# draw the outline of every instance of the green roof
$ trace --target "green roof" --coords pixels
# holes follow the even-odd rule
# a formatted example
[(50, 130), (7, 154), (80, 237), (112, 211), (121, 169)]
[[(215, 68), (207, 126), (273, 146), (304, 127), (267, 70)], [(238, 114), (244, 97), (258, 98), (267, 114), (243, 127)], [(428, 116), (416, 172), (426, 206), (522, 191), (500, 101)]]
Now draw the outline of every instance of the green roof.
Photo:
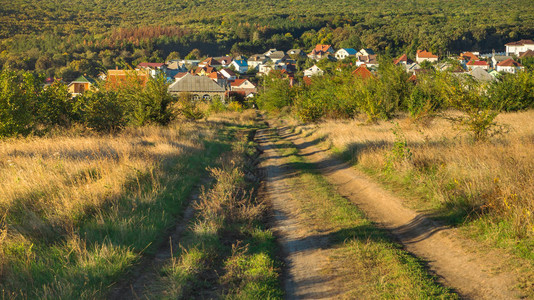
[(75, 80), (72, 82), (79, 83), (94, 83), (95, 81), (91, 78), (84, 75), (83, 75), (79, 77)]

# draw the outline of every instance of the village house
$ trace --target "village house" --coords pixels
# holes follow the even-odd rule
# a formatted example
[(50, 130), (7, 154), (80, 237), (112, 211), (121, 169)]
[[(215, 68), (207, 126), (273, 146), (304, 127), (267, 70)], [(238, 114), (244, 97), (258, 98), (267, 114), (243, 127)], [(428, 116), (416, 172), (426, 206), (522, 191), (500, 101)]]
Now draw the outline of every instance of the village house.
[(494, 55), (491, 57), (492, 67), (495, 69), (497, 69), (497, 64), (501, 62), (513, 58), (510, 56), (498, 55)]
[(260, 65), (267, 63), (270, 59), (266, 56), (261, 54), (255, 54), (257, 55), (252, 55), (247, 61), (249, 68), (258, 70)]
[(227, 69), (223, 69), (219, 72), (229, 81), (232, 81), (236, 79), (237, 77), (235, 73), (235, 72), (230, 69), (226, 68)]
[(150, 77), (149, 71), (145, 69), (129, 70), (121, 70), (117, 69), (108, 70), (106, 77), (106, 85), (112, 88), (120, 88), (126, 85), (134, 84), (138, 84), (144, 87), (148, 81)]
[(423, 50), (417, 50), (416, 57), (416, 62), (420, 64), (421, 63), (424, 61), (435, 62), (439, 61), (438, 60), (438, 56), (433, 54), (430, 52)]
[(358, 52), (354, 49), (350, 48), (342, 48), (335, 52), (335, 55), (336, 59), (341, 60), (342, 60), (349, 57), (355, 57)]
[(512, 59), (508, 59), (506, 60), (498, 63), (496, 69), (496, 71), (501, 72), (505, 72), (515, 74), (524, 68), (521, 64)]
[(474, 60), (470, 60), (466, 65), (468, 69), (468, 70), (472, 70), (476, 68), (480, 68), (484, 70), (489, 70), (489, 64), (485, 61), (480, 60), (476, 61)]
[(282, 51), (276, 51), (274, 52), (273, 52), (268, 56), (273, 63), (276, 64), (283, 62), (287, 59), (290, 58)]
[(312, 50), (313, 51), (306, 56), (311, 59), (316, 60), (320, 60), (324, 58), (329, 58), (327, 57), (332, 56), (336, 53), (335, 52), (331, 45), (325, 45), (319, 44)]
[(475, 53), (467, 51), (460, 54), (459, 59), (461, 62), (466, 63), (470, 61), (477, 61), (481, 59), (475, 54)]
[(226, 89), (218, 84), (214, 81), (206, 76), (195, 76), (188, 73), (179, 80), (174, 82), (169, 86), (168, 91), (171, 95), (177, 96), (183, 93), (187, 93), (191, 95), (195, 100), (200, 100), (209, 101), (213, 100), (215, 96), (217, 96), (224, 101), (225, 97)]
[(295, 59), (306, 57), (306, 56), (305, 52), (300, 49), (291, 49), (287, 51), (287, 53), (288, 55)]
[(317, 65), (313, 65), (313, 66), (305, 70), (304, 71), (304, 76), (307, 77), (316, 76), (320, 76), (324, 74), (324, 71), (320, 69)]
[(534, 50), (534, 41), (530, 40), (522, 40), (518, 41), (505, 44), (506, 50), (506, 55), (511, 56), (509, 55), (514, 55), (519, 56), (523, 53), (529, 50)]
[[(408, 58), (406, 54), (402, 54), (399, 58), (395, 59), (393, 63), (396, 65), (404, 66), (406, 67), (409, 63), (409, 62)], [(411, 64), (411, 61), (410, 62)]]
[(530, 50), (530, 49), (525, 52), (524, 52), (520, 55), (519, 56), (520, 59), (522, 59), (530, 57), (534, 57), (534, 50)]
[(209, 57), (207, 58), (198, 64), (199, 67), (220, 67), (222, 66), (220, 62), (214, 58), (213, 57)]
[(221, 66), (225, 68), (230, 66), (230, 65), (233, 60), (234, 59), (230, 56), (223, 56), (221, 57), (216, 57), (215, 59), (219, 62)]
[(246, 97), (250, 97), (257, 93), (257, 89), (255, 85), (247, 79), (236, 79), (236, 80), (230, 83), (230, 87), (231, 91), (240, 93), (244, 95)]
[(242, 74), (247, 72), (249, 67), (247, 61), (245, 60), (235, 60), (230, 64), (231, 68), (233, 65), (233, 67), (236, 71), (237, 72)]
[(162, 73), (166, 73), (167, 69), (167, 65), (164, 63), (152, 63), (145, 62), (138, 64), (138, 65), (136, 69), (142, 69), (147, 70), (149, 74), (151, 77), (155, 77), (159, 74)]
[(375, 55), (375, 53), (372, 49), (368, 48), (363, 48), (355, 55), (358, 56), (368, 56)]
[(193, 74), (199, 76), (207, 76), (212, 73), (217, 72), (217, 71), (214, 67), (210, 66), (206, 66), (202, 67), (200, 66), (190, 72)]
[(365, 64), (363, 64), (353, 71), (352, 74), (355, 77), (359, 79), (365, 80), (373, 78), (375, 78), (375, 77)]
[(74, 97), (82, 94), (86, 91), (91, 90), (95, 82), (93, 79), (85, 75), (82, 75), (68, 85), (68, 92)]

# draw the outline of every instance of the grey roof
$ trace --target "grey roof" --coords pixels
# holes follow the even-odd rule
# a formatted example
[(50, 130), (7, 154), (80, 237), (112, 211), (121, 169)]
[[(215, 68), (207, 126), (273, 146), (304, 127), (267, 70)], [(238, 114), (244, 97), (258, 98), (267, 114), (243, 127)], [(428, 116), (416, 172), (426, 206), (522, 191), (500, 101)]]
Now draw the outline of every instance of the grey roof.
[(272, 53), (269, 57), (272, 59), (282, 59), (287, 56), (286, 55), (283, 51), (276, 51)]
[(169, 86), (168, 91), (171, 92), (207, 92), (205, 93), (212, 92), (225, 92), (224, 88), (220, 86), (211, 79), (205, 76), (194, 76), (190, 74), (186, 74), (181, 80), (175, 82)]
[(482, 81), (491, 81), (495, 79), (495, 78), (482, 68), (474, 68), (471, 72), (470, 70), (470, 75), (477, 80)]
[(495, 61), (500, 62), (505, 60), (508, 59), (513, 58), (510, 56), (506, 56), (496, 55), (491, 58), (495, 59)]

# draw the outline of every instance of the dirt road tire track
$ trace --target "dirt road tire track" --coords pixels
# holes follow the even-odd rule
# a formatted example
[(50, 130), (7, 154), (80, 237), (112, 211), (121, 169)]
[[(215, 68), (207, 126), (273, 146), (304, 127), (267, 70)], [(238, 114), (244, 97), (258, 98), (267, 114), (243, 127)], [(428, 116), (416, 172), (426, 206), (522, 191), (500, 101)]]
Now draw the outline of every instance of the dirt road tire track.
[(263, 159), (262, 166), (265, 176), (266, 197), (272, 206), (274, 219), (272, 228), (278, 238), (284, 258), (285, 265), (283, 273), (286, 299), (333, 299), (342, 292), (335, 288), (335, 276), (323, 274), (328, 262), (328, 256), (322, 248), (328, 243), (327, 238), (314, 235), (298, 217), (299, 204), (297, 198), (298, 192), (289, 181), (288, 170), (283, 167), (285, 160), (277, 151), (271, 140), (269, 130), (259, 130), (256, 136), (256, 140), (259, 144), (263, 153)]
[(407, 208), (402, 205), (402, 200), (384, 189), (364, 174), (345, 163), (330, 156), (327, 147), (304, 137), (290, 133), (287, 128), (283, 128), (279, 130), (280, 136), (294, 143), (299, 151), (299, 155), (304, 156), (310, 162), (315, 164), (320, 172), (329, 182), (335, 186), (339, 193), (350, 200), (366, 213), (368, 218), (390, 231), (395, 237), (408, 251), (427, 262), (429, 267), (441, 280), (443, 284), (456, 290), (462, 298), (471, 299), (514, 299), (522, 297), (514, 288), (517, 284), (517, 274), (512, 270), (507, 270), (501, 259), (503, 253), (494, 249), (483, 253), (470, 251), (463, 239), (459, 238), (454, 229), (438, 224), (423, 214)]

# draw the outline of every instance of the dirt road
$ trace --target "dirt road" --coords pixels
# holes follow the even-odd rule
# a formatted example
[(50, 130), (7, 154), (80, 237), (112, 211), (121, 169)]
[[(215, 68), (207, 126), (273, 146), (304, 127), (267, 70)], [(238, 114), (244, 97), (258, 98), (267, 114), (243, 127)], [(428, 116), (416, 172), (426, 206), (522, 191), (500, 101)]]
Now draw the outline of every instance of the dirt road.
[(335, 288), (334, 277), (325, 275), (324, 271), (328, 262), (328, 256), (322, 248), (327, 242), (325, 237), (315, 236), (299, 218), (297, 201), (298, 191), (289, 183), (290, 171), (283, 167), (285, 159), (280, 156), (273, 145), (269, 130), (262, 130), (257, 133), (256, 139), (262, 149), (264, 160), (262, 166), (266, 174), (266, 188), (270, 202), (273, 208), (274, 222), (273, 230), (278, 237), (285, 258), (284, 283), (284, 288), (286, 292), (286, 299), (327, 299), (334, 298), (342, 292)]
[[(315, 163), (323, 176), (336, 187), (339, 193), (361, 208), (370, 219), (387, 229), (408, 251), (427, 262), (431, 271), (438, 275), (443, 284), (456, 290), (462, 298), (473, 299), (513, 299), (521, 296), (513, 288), (517, 283), (517, 274), (505, 268), (500, 258), (503, 254), (497, 251), (473, 252), (463, 239), (458, 236), (455, 230), (438, 224), (423, 214), (402, 206), (402, 200), (386, 190), (362, 173), (346, 164), (329, 156), (327, 149), (316, 142), (288, 132), (286, 128), (281, 128), (279, 132), (280, 136), (294, 143), (297, 147), (300, 155), (305, 157), (310, 162)], [(336, 294), (329, 284), (329, 279), (322, 276), (320, 270), (324, 268), (325, 258), (319, 245), (325, 242), (320, 239), (307, 236), (306, 229), (299, 223), (292, 200), (293, 195), (299, 191), (292, 191), (285, 181), (287, 171), (282, 168), (283, 160), (273, 148), (265, 132), (260, 132), (258, 137), (265, 152), (265, 168), (267, 172), (267, 184), (276, 215), (276, 229), (280, 234), (282, 247), (287, 257), (287, 273), (286, 288), (289, 299), (303, 298), (316, 299), (332, 297)]]

